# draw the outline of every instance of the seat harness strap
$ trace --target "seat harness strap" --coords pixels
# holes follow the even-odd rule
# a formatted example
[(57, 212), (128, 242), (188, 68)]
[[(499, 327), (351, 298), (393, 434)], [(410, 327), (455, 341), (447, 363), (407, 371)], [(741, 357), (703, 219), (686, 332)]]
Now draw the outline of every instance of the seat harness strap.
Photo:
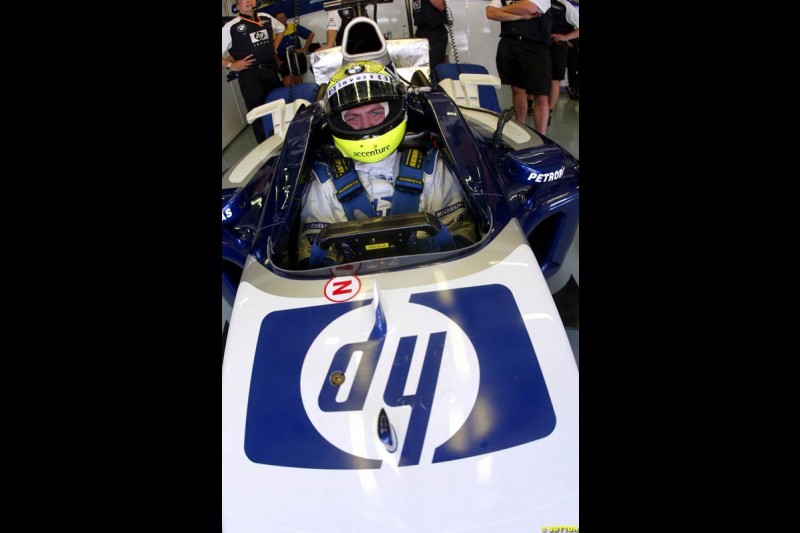
[(392, 200), (392, 214), (405, 214), (418, 212), (420, 195), (423, 189), (423, 164), (426, 153), (417, 148), (411, 148), (401, 154), (398, 175), (395, 180), (394, 187), (394, 194)]

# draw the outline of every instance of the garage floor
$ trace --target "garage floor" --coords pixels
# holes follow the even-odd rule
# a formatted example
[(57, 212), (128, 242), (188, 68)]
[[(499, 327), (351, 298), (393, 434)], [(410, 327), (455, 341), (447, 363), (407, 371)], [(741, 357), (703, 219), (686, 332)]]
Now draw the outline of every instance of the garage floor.
[[(579, 231), (577, 231), (562, 268), (547, 281), (566, 329), (577, 362), (579, 358), (578, 327), (579, 277), (579, 252)], [(563, 91), (552, 114), (552, 120), (547, 136), (559, 144), (578, 159), (579, 157), (579, 101), (570, 99)], [(251, 127), (247, 126), (222, 152), (222, 173), (257, 145)], [(511, 87), (503, 85), (497, 93), (501, 108), (505, 109), (511, 106)], [(231, 314), (231, 307), (222, 299), (222, 327), (224, 331)], [(528, 115), (527, 124), (533, 128), (533, 118)]]

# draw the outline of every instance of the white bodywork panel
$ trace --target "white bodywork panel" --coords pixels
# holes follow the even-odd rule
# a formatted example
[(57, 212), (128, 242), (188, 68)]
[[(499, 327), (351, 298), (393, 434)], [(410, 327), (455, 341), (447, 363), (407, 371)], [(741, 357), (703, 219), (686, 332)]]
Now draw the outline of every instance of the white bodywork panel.
[(459, 75), (458, 80), (448, 79), (439, 80), (439, 85), (445, 90), (458, 106), (475, 107), (482, 107), (479, 102), (478, 89), (479, 85), (487, 85), (499, 89), (501, 85), (498, 77), (487, 74), (469, 74), (465, 73)]
[[(386, 41), (387, 51), (398, 74), (407, 80), (411, 79), (415, 71), (420, 70), (430, 79), (428, 40), (423, 38), (413, 38), (411, 39), (398, 39)], [(332, 75), (342, 66), (342, 55), (341, 46), (336, 46), (329, 49), (317, 51), (311, 54), (310, 65), (314, 75), (315, 82), (319, 84), (327, 83)]]
[[(578, 371), (559, 315), (538, 264), (514, 219), (487, 247), (465, 258), (421, 268), (375, 274), (347, 273), (331, 279), (303, 280), (282, 278), (250, 258), (235, 300), (223, 366), (223, 530), (227, 533), (280, 531), (371, 532), (379, 531), (529, 533), (553, 525), (578, 526)], [(504, 436), (492, 433), (500, 419), (508, 430), (509, 415), (519, 427), (540, 424), (530, 415), (539, 405), (503, 407), (504, 397), (529, 375), (515, 372), (517, 362), (538, 370), (554, 417), (551, 426), (533, 440), (486, 453), (479, 450)], [(337, 411), (329, 406), (352, 400), (361, 370), (358, 350), (341, 370), (346, 377), (334, 401), (322, 399), (334, 358), (346, 348), (372, 338), (377, 330), (376, 301), (385, 320), (384, 340), (361, 408)], [(475, 290), (505, 297), (504, 312), (493, 301), (471, 302), (472, 323), (419, 303), (418, 294), (440, 299), (443, 305)], [(388, 405), (389, 387), (402, 341), (418, 337), (402, 392), (414, 405)], [(379, 467), (352, 469), (346, 466), (304, 467), (303, 462), (321, 462), (320, 454), (303, 455), (301, 448), (313, 439), (324, 453), (361, 458)], [(431, 398), (420, 394), (432, 352), (425, 350), (437, 333), (444, 340)], [(515, 318), (527, 341), (510, 345), (499, 330), (476, 334), (484, 320), (503, 324)], [(377, 437), (376, 426), (380, 410), (384, 408), (396, 433), (397, 449), (392, 452)], [(282, 314), (293, 313), (300, 318), (282, 331), (284, 338), (259, 339), (269, 322)], [(335, 311), (368, 299), (372, 302), (342, 314), (328, 323), (314, 322), (315, 310)], [(250, 390), (258, 374), (261, 388), (289, 391), (272, 401), (249, 405), (261, 392)], [(417, 457), (401, 466), (406, 436), (422, 434)], [(295, 425), (284, 418), (294, 416), (307, 433), (291, 450)], [(275, 374), (258, 371), (257, 358), (266, 358), (275, 365)], [(280, 428), (255, 427), (260, 416), (272, 416)], [(445, 441), (456, 458), (435, 461)], [(245, 432), (258, 430), (268, 442), (246, 441)], [(345, 291), (347, 302), (335, 303), (337, 279)], [(411, 419), (421, 413), (428, 417), (426, 426), (412, 426)], [(309, 347), (305, 355), (292, 353), (291, 346), (304, 342)], [(278, 370), (283, 365), (295, 366), (295, 375)], [(271, 451), (265, 455), (258, 452), (263, 444)], [(285, 458), (270, 462), (270, 453)]]

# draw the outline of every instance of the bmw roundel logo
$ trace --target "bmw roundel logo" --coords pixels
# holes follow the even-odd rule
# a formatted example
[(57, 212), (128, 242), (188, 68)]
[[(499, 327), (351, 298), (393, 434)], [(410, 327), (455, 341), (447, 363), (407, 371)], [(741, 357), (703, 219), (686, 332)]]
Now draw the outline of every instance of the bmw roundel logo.
[(365, 68), (361, 65), (354, 65), (354, 66), (347, 68), (345, 72), (346, 72), (347, 75), (352, 75), (361, 73), (364, 69)]
[(247, 28), (246, 24), (242, 23), (242, 24), (237, 25), (236, 30), (240, 32), (245, 32)]

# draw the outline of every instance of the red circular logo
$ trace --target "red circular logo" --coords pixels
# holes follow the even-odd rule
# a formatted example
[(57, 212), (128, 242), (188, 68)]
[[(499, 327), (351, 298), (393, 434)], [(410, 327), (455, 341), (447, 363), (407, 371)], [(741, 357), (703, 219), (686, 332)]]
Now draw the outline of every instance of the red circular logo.
[(326, 284), (324, 290), (325, 297), (329, 300), (335, 302), (345, 302), (353, 298), (360, 291), (361, 285), (360, 279), (356, 276), (343, 276), (330, 279)]

